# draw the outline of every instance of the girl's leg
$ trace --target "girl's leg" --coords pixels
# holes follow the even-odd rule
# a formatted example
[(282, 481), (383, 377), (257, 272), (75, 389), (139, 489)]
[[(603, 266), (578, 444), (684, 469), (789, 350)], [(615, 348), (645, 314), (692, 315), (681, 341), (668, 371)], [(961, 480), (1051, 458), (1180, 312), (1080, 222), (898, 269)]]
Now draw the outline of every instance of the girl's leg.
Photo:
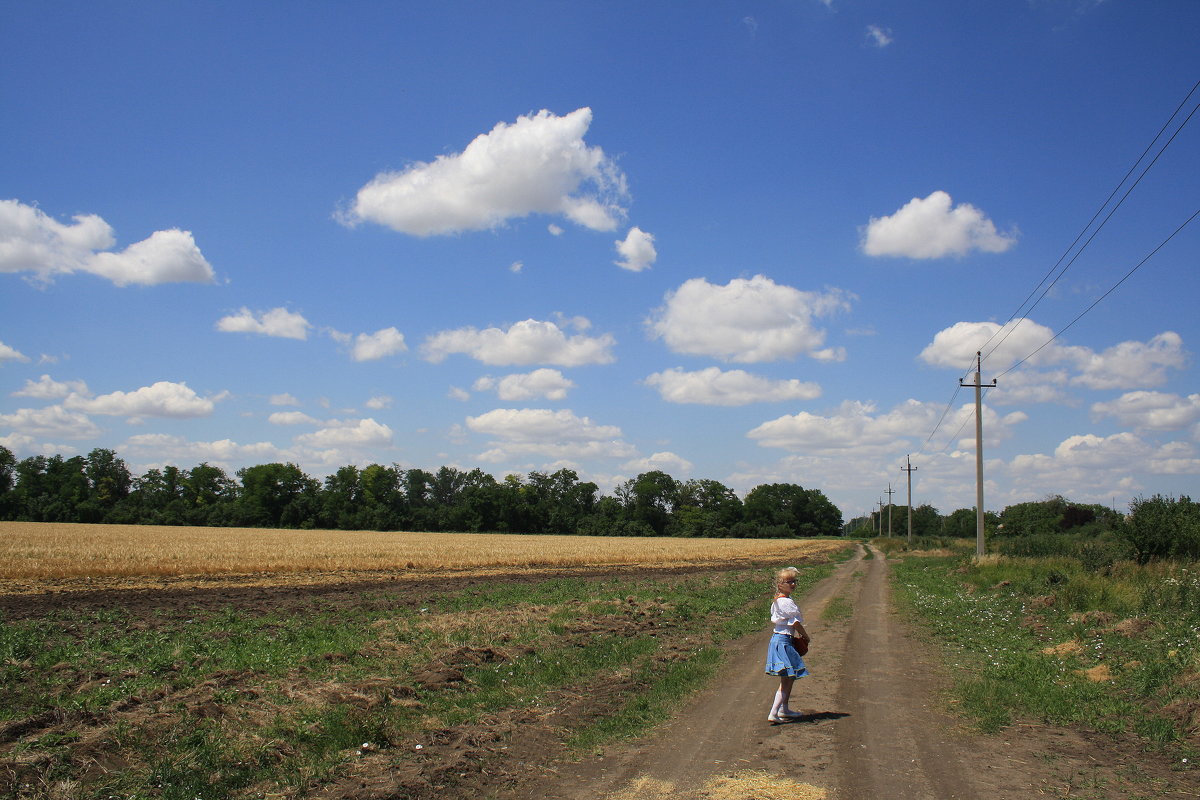
[(787, 701), (790, 694), (794, 679), (788, 676), (780, 676), (780, 686), (775, 695), (774, 702), (769, 715), (769, 719), (777, 718), (781, 712), (787, 708)]
[(780, 707), (777, 710), (777, 714), (782, 713), (787, 713), (789, 709), (788, 705), (790, 696), (795, 680), (793, 677), (785, 677), (781, 679), (781, 685), (780, 689), (781, 699)]

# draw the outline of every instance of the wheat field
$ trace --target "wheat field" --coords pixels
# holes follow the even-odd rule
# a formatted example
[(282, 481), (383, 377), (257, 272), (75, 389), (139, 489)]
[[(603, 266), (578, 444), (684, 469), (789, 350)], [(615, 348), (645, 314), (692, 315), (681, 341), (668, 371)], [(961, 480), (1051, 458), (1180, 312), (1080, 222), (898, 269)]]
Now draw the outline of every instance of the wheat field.
[(838, 541), (782, 540), (686, 539), (659, 537), (596, 537), (541, 535), (326, 531), (53, 523), (0, 522), (0, 580), (17, 581), (89, 578), (202, 576), (324, 572), (547, 567), (577, 567), (591, 565), (691, 565), (734, 560), (793, 559), (830, 552), (846, 546)]

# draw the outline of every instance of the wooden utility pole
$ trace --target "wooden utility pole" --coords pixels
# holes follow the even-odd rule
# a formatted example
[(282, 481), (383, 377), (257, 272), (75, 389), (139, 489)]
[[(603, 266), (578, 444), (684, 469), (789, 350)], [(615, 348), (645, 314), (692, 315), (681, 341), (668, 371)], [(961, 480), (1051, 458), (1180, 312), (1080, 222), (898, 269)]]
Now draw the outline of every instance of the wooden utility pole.
[(982, 422), (981, 411), (981, 388), (993, 388), (997, 385), (995, 379), (989, 384), (983, 384), (981, 376), (981, 353), (977, 351), (977, 367), (972, 384), (966, 384), (960, 379), (960, 386), (973, 386), (975, 390), (976, 442), (976, 462), (977, 482), (976, 501), (977, 531), (976, 556), (982, 556), (985, 551), (985, 518), (984, 505), (983, 450)]
[(889, 538), (893, 535), (892, 520), (892, 510), (893, 506), (892, 499), (892, 495), (896, 492), (892, 488), (890, 481), (886, 492), (888, 495), (888, 534)]
[(901, 469), (907, 473), (907, 506), (908, 510), (907, 517), (907, 535), (908, 541), (911, 545), (913, 535), (912, 522), (912, 505), (911, 482), (911, 473), (919, 468), (911, 467), (911, 461), (910, 456), (906, 455), (906, 467)]

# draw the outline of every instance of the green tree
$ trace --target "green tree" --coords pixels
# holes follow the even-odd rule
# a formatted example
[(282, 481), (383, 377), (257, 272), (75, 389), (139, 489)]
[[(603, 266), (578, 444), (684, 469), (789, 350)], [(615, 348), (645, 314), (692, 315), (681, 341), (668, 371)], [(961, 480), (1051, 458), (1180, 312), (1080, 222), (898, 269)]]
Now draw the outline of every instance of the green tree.
[(0, 444), (0, 519), (12, 519), (15, 512), (14, 505), (14, 491), (17, 473), (16, 468), (17, 463), (14, 453)]
[(237, 474), (243, 486), (238, 502), (241, 524), (258, 527), (286, 527), (295, 528), (315, 526), (319, 507), (320, 482), (309, 477), (295, 464), (270, 463), (240, 469)]

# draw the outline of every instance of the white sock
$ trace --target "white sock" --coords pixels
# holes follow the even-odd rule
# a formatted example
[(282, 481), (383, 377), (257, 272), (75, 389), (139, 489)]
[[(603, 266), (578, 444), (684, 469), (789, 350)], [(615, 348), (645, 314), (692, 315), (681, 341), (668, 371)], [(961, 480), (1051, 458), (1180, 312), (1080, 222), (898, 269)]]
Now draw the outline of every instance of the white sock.
[(782, 690), (777, 690), (772, 707), (769, 716), (774, 718), (784, 705), (782, 694)]

